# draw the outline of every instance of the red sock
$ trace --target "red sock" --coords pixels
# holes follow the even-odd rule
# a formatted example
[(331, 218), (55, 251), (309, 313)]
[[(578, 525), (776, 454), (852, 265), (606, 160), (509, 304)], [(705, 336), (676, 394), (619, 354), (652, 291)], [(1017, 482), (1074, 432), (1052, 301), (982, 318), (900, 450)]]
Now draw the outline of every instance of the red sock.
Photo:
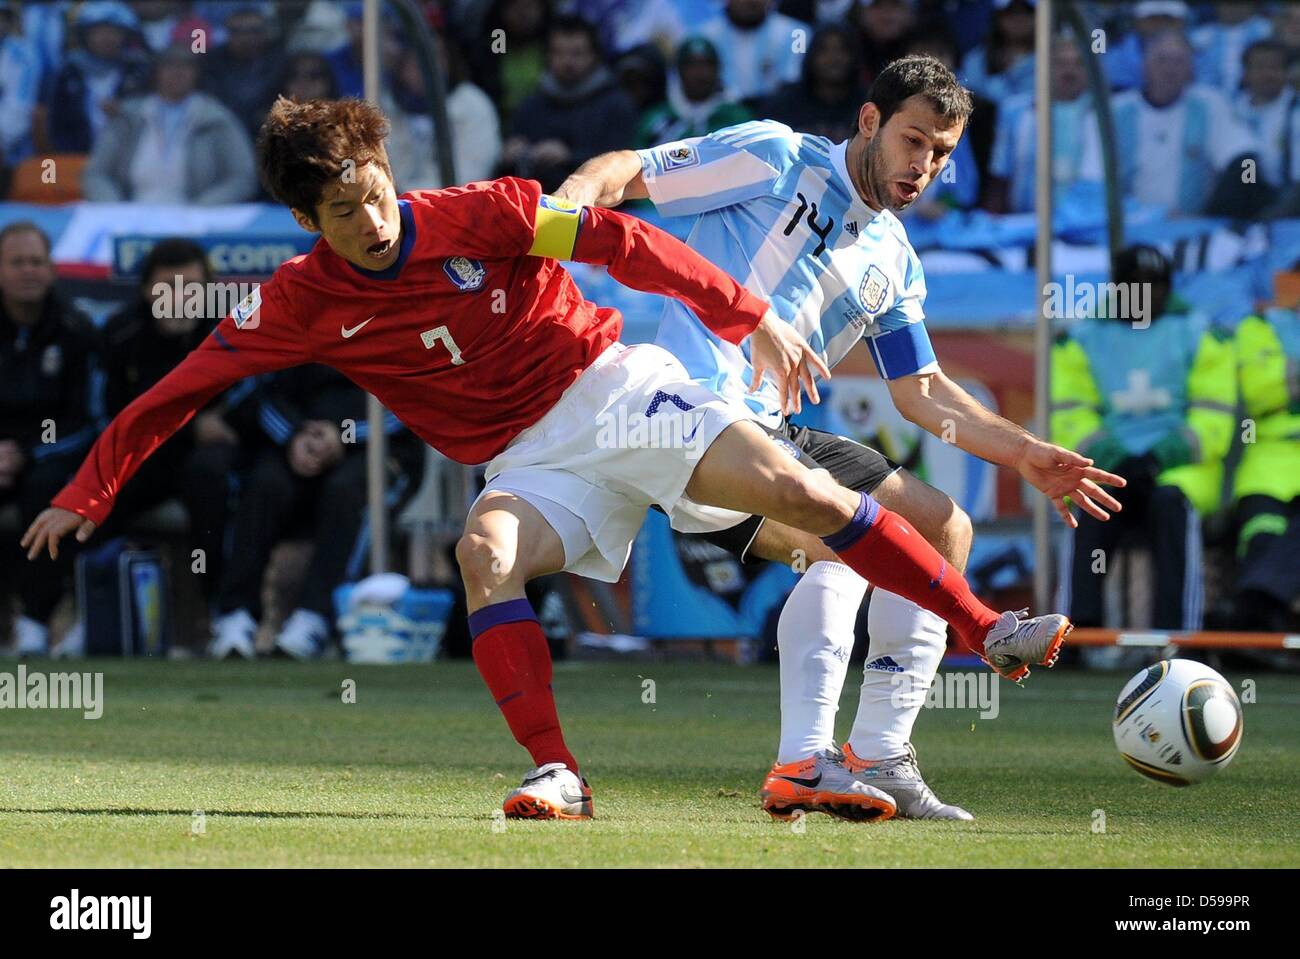
[(907, 598), (948, 621), (954, 628), (961, 643), (970, 651), (982, 656), (984, 638), (999, 615), (976, 598), (961, 573), (948, 565), (942, 556), (902, 517), (886, 509), (864, 492), (862, 502), (853, 520), (837, 533), (823, 539), (843, 562), (874, 585)]
[(552, 677), (551, 657), (544, 634), (528, 601), (519, 599), (484, 607), (469, 617), (470, 630), (474, 638), (472, 650), (475, 662), (517, 742), (528, 750), (536, 766), (559, 761), (577, 774), (579, 766), (565, 745), (551, 687)]

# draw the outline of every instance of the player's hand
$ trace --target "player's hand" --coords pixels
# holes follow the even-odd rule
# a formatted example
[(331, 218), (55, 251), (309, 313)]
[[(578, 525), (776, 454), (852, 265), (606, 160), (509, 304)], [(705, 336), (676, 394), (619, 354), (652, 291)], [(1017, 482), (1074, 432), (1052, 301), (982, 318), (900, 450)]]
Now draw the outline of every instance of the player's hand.
[(1050, 499), (1067, 525), (1074, 529), (1078, 524), (1065, 499), (1067, 497), (1094, 518), (1104, 521), (1110, 518), (1106, 510), (1117, 512), (1122, 509), (1121, 504), (1098, 484), (1122, 488), (1128, 484), (1122, 476), (1102, 470), (1092, 465), (1093, 461), (1073, 451), (1038, 440), (1034, 440), (1026, 444), (1016, 465), (1017, 470), (1023, 478)]
[[(598, 179), (585, 175), (574, 173), (569, 176), (552, 195), (557, 198), (567, 200), (580, 207), (587, 206), (597, 206), (603, 192), (603, 185)], [(615, 202), (607, 205), (617, 205)]]
[(68, 510), (51, 506), (40, 513), (26, 531), (20, 541), (20, 546), (28, 550), (27, 555), (28, 560), (34, 560), (44, 548), (52, 560), (58, 558), (58, 543), (61, 538), (75, 530), (75, 537), (78, 542), (85, 543), (97, 526), (94, 522)]
[(759, 390), (764, 373), (770, 374), (782, 398), (782, 412), (787, 415), (801, 413), (801, 390), (806, 389), (813, 404), (821, 402), (815, 383), (816, 374), (830, 380), (831, 374), (823, 360), (791, 325), (781, 321), (770, 308), (751, 335), (751, 362), (754, 372), (749, 392)]

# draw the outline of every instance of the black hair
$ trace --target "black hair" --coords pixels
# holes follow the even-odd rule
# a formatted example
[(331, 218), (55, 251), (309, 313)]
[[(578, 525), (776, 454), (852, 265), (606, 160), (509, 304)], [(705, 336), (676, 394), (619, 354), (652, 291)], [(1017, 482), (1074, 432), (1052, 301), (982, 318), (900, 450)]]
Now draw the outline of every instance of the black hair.
[(880, 124), (882, 128), (907, 99), (919, 95), (924, 96), (941, 119), (950, 123), (968, 121), (975, 107), (970, 91), (963, 87), (954, 74), (935, 57), (923, 54), (911, 54), (893, 61), (874, 79), (866, 99), (877, 106), (881, 114)]
[(142, 262), (139, 274), (139, 282), (143, 286), (149, 283), (152, 276), (159, 268), (179, 267), (195, 262), (202, 263), (205, 282), (211, 279), (211, 269), (205, 252), (201, 246), (193, 240), (182, 237), (171, 237), (162, 239), (155, 243)]

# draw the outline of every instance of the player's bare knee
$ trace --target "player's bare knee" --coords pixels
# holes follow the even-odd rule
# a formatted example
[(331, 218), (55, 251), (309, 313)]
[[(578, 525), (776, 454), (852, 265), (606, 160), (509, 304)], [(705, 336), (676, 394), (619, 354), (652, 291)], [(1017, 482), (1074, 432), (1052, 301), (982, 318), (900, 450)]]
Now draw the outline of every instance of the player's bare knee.
[(782, 478), (777, 485), (778, 508), (784, 515), (776, 518), (787, 524), (819, 536), (826, 536), (842, 528), (853, 517), (854, 507), (848, 501), (856, 498), (856, 494), (850, 494), (836, 483), (825, 470), (805, 470)]
[(457, 542), (455, 554), (467, 590), (487, 595), (510, 580), (513, 569), (513, 565), (500, 545), (481, 533), (467, 532)]

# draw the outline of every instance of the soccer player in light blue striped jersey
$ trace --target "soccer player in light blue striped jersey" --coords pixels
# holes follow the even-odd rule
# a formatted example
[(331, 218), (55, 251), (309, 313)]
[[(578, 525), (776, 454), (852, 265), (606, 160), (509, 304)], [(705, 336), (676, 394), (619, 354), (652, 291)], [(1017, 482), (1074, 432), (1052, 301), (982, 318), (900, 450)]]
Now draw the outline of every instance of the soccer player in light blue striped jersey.
[[(1065, 521), (1074, 525), (1065, 497), (1101, 520), (1120, 505), (1097, 484), (1123, 485), (1122, 478), (1097, 470), (1089, 459), (1044, 441), (986, 409), (941, 371), (924, 324), (925, 274), (895, 212), (907, 208), (940, 173), (959, 141), (972, 108), (969, 94), (937, 59), (911, 55), (891, 64), (878, 76), (859, 112), (857, 136), (838, 144), (762, 120), (636, 152), (621, 151), (594, 158), (570, 176), (559, 192), (575, 202), (605, 206), (647, 196), (663, 214), (695, 217), (687, 243), (769, 302), (832, 367), (862, 341), (903, 416), (985, 460), (1012, 467), (1053, 501)], [(797, 807), (837, 813), (834, 803), (798, 790), (836, 767), (891, 793), (902, 817), (970, 819), (969, 812), (938, 800), (919, 773), (909, 737), (946, 647), (945, 621), (897, 595), (877, 589), (869, 606), (870, 645), (857, 715), (843, 750), (835, 746), (834, 719), (853, 642), (853, 624), (868, 584), (809, 537), (755, 516), (719, 531), (704, 512), (681, 509), (671, 515), (675, 529), (701, 533), (745, 559), (810, 563), (783, 609), (777, 632), (781, 658), (781, 734), (777, 763), (763, 785), (764, 806), (776, 816)], [(959, 571), (966, 564), (972, 533), (969, 519), (951, 500), (875, 451), (842, 437), (800, 427), (786, 417), (801, 410), (798, 396), (784, 397), (768, 382), (756, 379), (745, 351), (713, 335), (684, 307), (667, 305), (657, 340), (712, 390), (748, 402), (757, 420), (793, 455), (902, 513)], [(991, 638), (979, 652), (1001, 675), (1019, 680), (1031, 662), (1001, 655)], [(1033, 661), (1047, 666), (1055, 651)]]

